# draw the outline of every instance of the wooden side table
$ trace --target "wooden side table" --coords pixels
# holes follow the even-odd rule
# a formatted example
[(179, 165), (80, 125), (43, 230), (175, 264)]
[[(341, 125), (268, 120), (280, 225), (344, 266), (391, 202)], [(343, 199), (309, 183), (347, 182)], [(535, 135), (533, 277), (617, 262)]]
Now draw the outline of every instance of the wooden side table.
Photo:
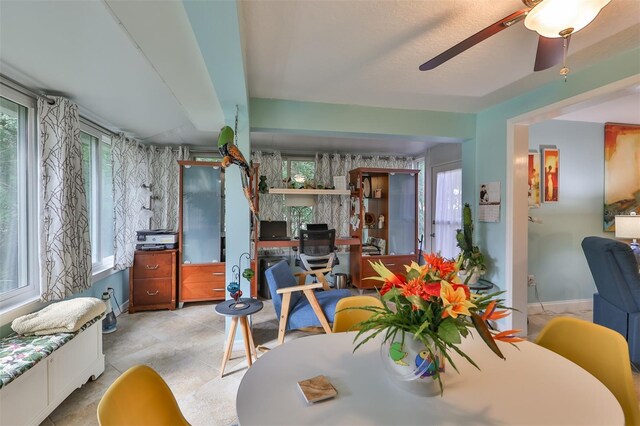
[(220, 377), (223, 377), (226, 364), (230, 358), (237, 327), (239, 321), (242, 329), (246, 359), (250, 368), (253, 362), (253, 356), (257, 361), (257, 354), (250, 327), (246, 317), (263, 309), (263, 302), (256, 299), (248, 298), (250, 299), (239, 299), (237, 306), (235, 300), (227, 300), (216, 305), (215, 309), (218, 314), (232, 318), (231, 327), (226, 343), (220, 371)]

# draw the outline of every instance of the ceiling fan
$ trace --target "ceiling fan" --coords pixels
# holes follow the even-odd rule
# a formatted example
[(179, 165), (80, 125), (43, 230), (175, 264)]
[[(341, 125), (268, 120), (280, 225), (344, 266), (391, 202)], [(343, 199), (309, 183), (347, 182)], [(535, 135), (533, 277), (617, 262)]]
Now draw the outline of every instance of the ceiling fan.
[[(420, 71), (428, 71), (437, 67), (473, 46), (509, 27), (523, 20), (525, 26), (539, 34), (539, 39), (535, 61), (534, 71), (539, 71), (547, 69), (565, 60), (571, 35), (588, 25), (611, 0), (522, 0), (526, 8), (517, 11), (487, 27), (419, 66)], [(560, 72), (565, 78), (569, 71), (565, 64)]]

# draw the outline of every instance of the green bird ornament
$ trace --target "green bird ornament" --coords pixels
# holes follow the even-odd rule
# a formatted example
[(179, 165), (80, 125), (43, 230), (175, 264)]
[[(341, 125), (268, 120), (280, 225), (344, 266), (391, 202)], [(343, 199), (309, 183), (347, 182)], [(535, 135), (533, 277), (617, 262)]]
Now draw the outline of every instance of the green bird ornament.
[(226, 168), (233, 164), (238, 165), (241, 169), (241, 181), (244, 194), (248, 202), (250, 209), (256, 220), (260, 220), (259, 219), (253, 200), (249, 186), (249, 180), (251, 176), (251, 168), (240, 150), (234, 143), (234, 132), (232, 128), (228, 126), (224, 126), (221, 130), (218, 139), (218, 150), (223, 157), (222, 162), (222, 167)]

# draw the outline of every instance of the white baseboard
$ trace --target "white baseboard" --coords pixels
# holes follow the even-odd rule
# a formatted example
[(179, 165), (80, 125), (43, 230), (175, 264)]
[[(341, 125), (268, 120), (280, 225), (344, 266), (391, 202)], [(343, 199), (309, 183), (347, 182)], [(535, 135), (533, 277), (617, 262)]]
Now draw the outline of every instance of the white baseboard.
[[(593, 299), (577, 299), (575, 300), (558, 301), (548, 302), (542, 302), (545, 310), (554, 313), (558, 313), (575, 312), (593, 309)], [(527, 307), (528, 315), (532, 315), (544, 313), (543, 309), (538, 302), (533, 303), (529, 303)]]
[(129, 302), (129, 300), (127, 300), (120, 305), (120, 311), (117, 306), (118, 305), (112, 304), (112, 308), (116, 316), (116, 317), (125, 312), (128, 312)]

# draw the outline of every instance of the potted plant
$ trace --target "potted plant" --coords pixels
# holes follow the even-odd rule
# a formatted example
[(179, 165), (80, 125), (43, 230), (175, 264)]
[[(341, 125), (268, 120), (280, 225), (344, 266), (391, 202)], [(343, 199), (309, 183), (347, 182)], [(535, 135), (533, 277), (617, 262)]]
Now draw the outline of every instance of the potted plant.
[(387, 269), (382, 262), (370, 262), (371, 266), (378, 275), (366, 278), (383, 282), (379, 292), (383, 306), (368, 306), (348, 309), (363, 309), (370, 312), (371, 316), (358, 324), (359, 331), (354, 340), (356, 344), (355, 350), (378, 335), (382, 336), (381, 348), (384, 370), (398, 386), (410, 392), (425, 396), (432, 396), (443, 393), (443, 378), (446, 362), (457, 372), (457, 366), (450, 354), (455, 352), (474, 366), (480, 368), (459, 346), (473, 330), (498, 357), (505, 358), (495, 341), (514, 343), (523, 340), (515, 336), (520, 330), (507, 330), (499, 333), (488, 329), (487, 321), (505, 318), (510, 312), (498, 296), (503, 292), (488, 294), (474, 294), (458, 277), (458, 263), (452, 259), (446, 259), (436, 253), (424, 255), (425, 264), (419, 265), (414, 261), (406, 267), (406, 274), (396, 274)]
[(462, 222), (463, 228), (456, 231), (457, 246), (462, 250), (457, 259), (459, 270), (458, 274), (460, 278), (466, 284), (475, 284), (481, 276), (486, 273), (486, 266), (483, 254), (478, 247), (473, 244), (473, 223), (470, 205), (466, 202), (463, 209)]

